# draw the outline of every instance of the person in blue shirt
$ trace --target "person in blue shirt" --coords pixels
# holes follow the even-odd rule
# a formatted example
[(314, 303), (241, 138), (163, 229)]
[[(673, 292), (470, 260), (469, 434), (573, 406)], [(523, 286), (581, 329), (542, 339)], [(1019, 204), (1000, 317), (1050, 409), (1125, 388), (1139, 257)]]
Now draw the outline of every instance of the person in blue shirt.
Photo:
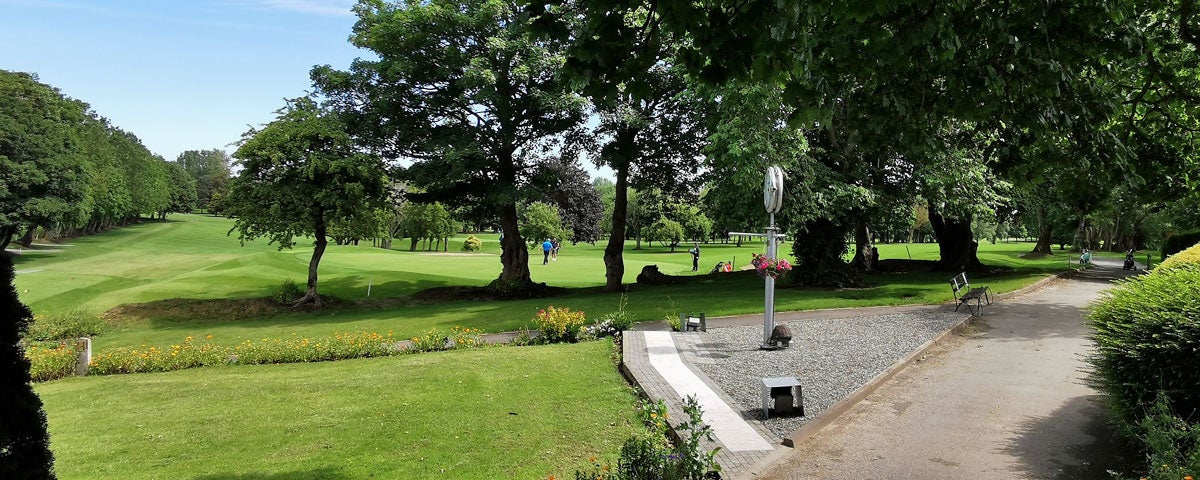
[(543, 251), (544, 255), (543, 265), (548, 265), (549, 255), (551, 250), (553, 246), (553, 244), (550, 239), (546, 239), (542, 244)]

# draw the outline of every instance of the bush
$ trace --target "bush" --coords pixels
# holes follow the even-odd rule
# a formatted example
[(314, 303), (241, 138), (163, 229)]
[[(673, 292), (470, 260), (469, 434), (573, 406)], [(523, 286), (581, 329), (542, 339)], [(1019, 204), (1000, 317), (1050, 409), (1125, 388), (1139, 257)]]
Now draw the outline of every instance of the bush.
[(1200, 305), (1196, 300), (1200, 295), (1200, 267), (1177, 268), (1130, 278), (1109, 291), (1088, 316), (1088, 321), (1095, 330), (1093, 337), (1097, 349), (1088, 359), (1093, 369), (1089, 382), (1106, 395), (1116, 415), (1130, 425), (1143, 415), (1143, 406), (1152, 403), (1162, 390), (1170, 399), (1172, 411), (1187, 415), (1200, 409), (1200, 358), (1195, 353), (1200, 350)]
[(295, 302), (301, 298), (306, 293), (290, 278), (286, 278), (277, 292), (271, 298), (278, 303), (287, 305)]
[(666, 441), (667, 427), (666, 405), (661, 402), (642, 405), (639, 411), (649, 431), (635, 435), (626, 440), (622, 446), (615, 471), (608, 465), (603, 466), (593, 457), (589, 471), (576, 471), (575, 479), (632, 480), (650, 479), (673, 480), (701, 480), (719, 477), (720, 467), (714, 459), (720, 448), (709, 451), (702, 450), (701, 444), (703, 440), (712, 441), (711, 428), (703, 423), (701, 416), (702, 412), (694, 396), (684, 398), (684, 410), (689, 418), (676, 427), (680, 441), (673, 445)]
[(31, 364), (30, 372), (33, 381), (38, 382), (53, 380), (70, 376), (75, 374), (76, 360), (76, 352), (73, 342), (62, 342), (58, 343), (38, 344), (29, 345), (24, 354)]
[(539, 311), (533, 320), (539, 333), (539, 339), (544, 343), (577, 342), (581, 337), (581, 332), (587, 318), (583, 311), (572, 311), (568, 308), (558, 308), (549, 306)]
[(462, 251), (467, 252), (474, 252), (480, 250), (482, 246), (482, 241), (474, 235), (469, 235), (462, 246)]
[(632, 314), (625, 310), (627, 303), (627, 297), (622, 293), (617, 311), (609, 313), (601, 317), (600, 321), (592, 325), (587, 328), (587, 334), (594, 338), (602, 338), (608, 336), (616, 336), (632, 327), (633, 323), (633, 318)]
[(1162, 246), (1160, 261), (1163, 260), (1177, 253), (1193, 246), (1200, 242), (1200, 231), (1192, 231), (1190, 232), (1178, 233), (1166, 238)]
[(1200, 475), (1200, 424), (1190, 424), (1177, 416), (1170, 411), (1168, 398), (1161, 393), (1143, 419), (1137, 424), (1134, 434), (1145, 449), (1145, 456), (1147, 463), (1140, 478), (1147, 480), (1171, 480), (1192, 478)]
[(28, 331), (27, 338), (36, 341), (48, 341), (97, 336), (107, 330), (108, 324), (93, 312), (83, 309), (77, 309), (66, 313), (43, 315), (35, 315), (34, 320)]
[(426, 352), (470, 348), (482, 345), (482, 331), (478, 329), (464, 328), (455, 326), (448, 334), (436, 329), (432, 329), (422, 335), (412, 338), (407, 350), (413, 352)]
[(1200, 266), (1200, 243), (1178, 252), (1170, 256), (1157, 267), (1160, 270), (1165, 269), (1176, 268), (1188, 265)]

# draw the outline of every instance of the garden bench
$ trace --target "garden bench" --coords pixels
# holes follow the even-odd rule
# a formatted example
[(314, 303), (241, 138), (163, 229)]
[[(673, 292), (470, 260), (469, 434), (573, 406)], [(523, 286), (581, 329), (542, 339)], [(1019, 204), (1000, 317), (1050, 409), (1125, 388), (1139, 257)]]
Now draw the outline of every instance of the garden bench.
[(990, 300), (989, 289), (987, 286), (972, 288), (968, 282), (965, 271), (951, 278), (952, 292), (957, 304), (955, 309), (956, 313), (963, 304), (967, 306), (970, 313), (974, 316), (981, 316), (983, 306), (993, 304)]

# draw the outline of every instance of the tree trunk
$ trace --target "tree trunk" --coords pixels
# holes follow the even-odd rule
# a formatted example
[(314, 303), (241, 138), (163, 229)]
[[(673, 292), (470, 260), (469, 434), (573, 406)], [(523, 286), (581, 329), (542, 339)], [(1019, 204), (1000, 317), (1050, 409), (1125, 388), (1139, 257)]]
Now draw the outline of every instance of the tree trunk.
[(388, 250), (392, 249), (393, 238), (388, 237), (380, 239), (380, 248)]
[(415, 237), (414, 236), (411, 240), (410, 248), (410, 252), (414, 252), (416, 251), (419, 240), (419, 238)]
[(973, 238), (971, 227), (971, 218), (955, 219), (942, 217), (931, 205), (928, 209), (930, 223), (934, 231), (939, 247), (940, 258), (934, 267), (934, 271), (955, 272), (976, 269), (984, 267), (977, 257), (978, 244)]
[(869, 273), (875, 271), (877, 264), (877, 257), (870, 232), (869, 227), (865, 218), (860, 217), (856, 220), (855, 231), (856, 252), (851, 264), (857, 269), (862, 272)]
[(10, 243), (12, 238), (16, 231), (16, 226), (8, 226), (0, 228), (0, 254), (2, 254)]
[(310, 261), (308, 271), (307, 289), (305, 295), (296, 301), (293, 307), (299, 307), (306, 304), (310, 304), (318, 308), (322, 306), (321, 300), (317, 292), (318, 276), (318, 268), (320, 261), (327, 246), (328, 241), (326, 237), (326, 227), (323, 214), (323, 210), (318, 210), (314, 234), (315, 237), (314, 248)]
[(30, 226), (22, 236), (18, 242), (22, 247), (27, 248), (31, 248), (33, 241), (35, 232), (37, 227), (35, 226)]
[(501, 206), (498, 212), (502, 229), (505, 233), (501, 243), (502, 251), (501, 256), (502, 270), (499, 280), (505, 283), (527, 285), (532, 284), (528, 262), (528, 250), (519, 231), (517, 208), (515, 204), (508, 203)]
[(615, 177), (615, 185), (614, 208), (612, 216), (612, 227), (603, 257), (606, 270), (605, 292), (621, 292), (624, 271), (623, 256), (623, 251), (626, 235), (628, 198), (627, 197), (629, 169), (636, 131), (629, 129), (625, 129), (619, 132), (618, 137), (615, 141), (621, 142), (617, 147), (616, 157), (611, 159), (609, 163), (613, 169)]
[(1080, 211), (1080, 221), (1074, 237), (1074, 244), (1072, 250), (1074, 252), (1080, 252), (1084, 248), (1092, 249), (1088, 241), (1086, 230), (1087, 224), (1087, 217)]
[(1038, 222), (1038, 234), (1035, 247), (1030, 253), (1044, 255), (1053, 255), (1051, 244), (1051, 235), (1052, 227), (1049, 222), (1045, 205), (1039, 205), (1037, 214)]

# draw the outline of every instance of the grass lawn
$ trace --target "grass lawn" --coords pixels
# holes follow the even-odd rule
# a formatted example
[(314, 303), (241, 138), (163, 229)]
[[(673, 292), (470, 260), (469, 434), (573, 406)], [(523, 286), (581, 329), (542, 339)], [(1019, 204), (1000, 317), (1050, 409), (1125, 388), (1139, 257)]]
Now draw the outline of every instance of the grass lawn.
[(325, 363), (206, 368), (167, 373), (71, 378), (35, 386), (46, 405), (58, 473), (60, 479), (282, 479), (443, 478), (469, 479), (570, 477), (574, 469), (586, 466), (589, 456), (610, 457), (637, 427), (633, 413), (634, 395), (610, 362), (610, 341), (545, 346), (489, 348)]
[[(60, 478), (325, 479), (390, 478), (567, 478), (591, 456), (613, 457), (624, 439), (633, 432), (633, 395), (611, 364), (609, 341), (570, 345), (482, 349), (325, 363), (201, 368), (168, 373), (69, 378), (36, 386), (46, 404)], [(496, 333), (528, 326), (537, 309), (551, 304), (586, 311), (591, 319), (616, 309), (623, 296), (598, 292), (604, 281), (603, 245), (565, 245), (558, 261), (542, 266), (535, 251), (530, 266), (534, 280), (571, 289), (561, 297), (518, 301), (415, 301), (406, 296), (431, 286), (484, 285), (500, 273), (496, 235), (482, 235), (485, 249), (476, 255), (457, 252), (463, 238), (451, 240), (449, 253), (407, 252), (407, 241), (388, 251), (367, 245), (330, 247), (321, 264), (320, 292), (347, 300), (342, 306), (309, 313), (288, 312), (235, 319), (234, 312), (196, 308), (188, 319), (159, 315), (123, 319), (93, 342), (96, 353), (120, 346), (169, 348), (189, 335), (223, 345), (295, 335), (317, 337), (355, 331), (391, 332), (401, 338), (458, 325)], [(230, 220), (198, 215), (174, 215), (169, 222), (152, 222), (72, 241), (70, 246), (27, 250), (16, 259), (18, 292), (37, 314), (84, 309), (100, 312), (118, 305), (168, 299), (228, 299), (269, 297), (287, 277), (303, 282), (311, 247), (280, 251), (260, 241), (243, 246), (227, 236)], [(718, 260), (744, 265), (765, 246), (753, 241), (740, 248), (731, 244), (704, 245), (698, 277), (684, 284), (632, 287), (626, 297), (632, 317), (646, 322), (682, 312), (704, 312), (711, 316), (761, 313), (764, 283), (751, 272), (705, 275)], [(948, 275), (939, 272), (869, 275), (870, 287), (855, 289), (777, 289), (777, 310), (948, 302)], [(1011, 273), (971, 279), (998, 292), (1014, 290), (1068, 268), (1065, 255), (1023, 261), (1030, 244), (983, 244), (979, 256), (985, 264), (1014, 268)], [(661, 245), (635, 250), (631, 241), (625, 253), (626, 283), (632, 283), (644, 265), (656, 264), (666, 274), (693, 276), (686, 246), (673, 253)], [(937, 245), (880, 245), (881, 258), (937, 259)]]
[[(207, 299), (269, 296), (286, 277), (304, 281), (311, 246), (281, 252), (261, 241), (240, 246), (237, 240), (224, 235), (232, 223), (226, 219), (196, 215), (172, 215), (172, 221), (143, 224), (73, 241), (59, 253), (32, 253), (18, 257), (17, 286), (22, 298), (37, 312), (63, 311), (83, 307), (99, 311), (121, 304), (175, 298)], [(126, 321), (94, 341), (98, 351), (117, 346), (155, 346), (163, 348), (189, 337), (213, 336), (213, 343), (232, 345), (242, 341), (289, 336), (318, 337), (353, 331), (392, 332), (403, 339), (434, 328), (471, 327), (490, 332), (511, 331), (528, 325), (536, 310), (550, 304), (586, 311), (592, 318), (617, 309), (621, 295), (597, 292), (604, 279), (603, 245), (565, 245), (557, 262), (542, 266), (539, 255), (530, 256), (533, 280), (572, 288), (569, 294), (553, 298), (499, 302), (396, 302), (379, 307), (358, 305), (312, 313), (288, 313), (234, 321), (219, 312), (197, 319), (146, 318)], [(494, 235), (484, 235), (484, 252), (474, 255), (408, 252), (406, 240), (393, 245), (404, 250), (384, 250), (367, 245), (330, 247), (321, 264), (321, 293), (352, 300), (366, 299), (369, 284), (372, 299), (406, 296), (427, 287), (457, 285), (483, 285), (499, 274), (498, 245)], [(682, 312), (704, 312), (711, 316), (759, 313), (762, 309), (762, 281), (750, 272), (700, 277), (686, 284), (631, 288), (627, 308), (640, 321), (655, 320)], [(941, 273), (876, 274), (866, 278), (872, 288), (835, 290), (779, 288), (775, 296), (778, 311), (824, 308), (945, 302), (950, 299), (948, 275)], [(1064, 254), (1031, 261), (1018, 258), (1033, 247), (1027, 243), (981, 244), (979, 255), (984, 264), (1014, 268), (1014, 273), (971, 279), (998, 292), (1011, 291), (1069, 267)], [(683, 247), (673, 253), (661, 245), (635, 250), (631, 241), (626, 252), (626, 281), (631, 283), (643, 265), (656, 264), (667, 274), (691, 275), (690, 256)], [(747, 264), (752, 253), (764, 250), (760, 242), (742, 246), (716, 244), (702, 245), (702, 275), (719, 260)], [(880, 258), (937, 259), (937, 244), (880, 244)], [(449, 245), (459, 247), (462, 239), (454, 239)]]

